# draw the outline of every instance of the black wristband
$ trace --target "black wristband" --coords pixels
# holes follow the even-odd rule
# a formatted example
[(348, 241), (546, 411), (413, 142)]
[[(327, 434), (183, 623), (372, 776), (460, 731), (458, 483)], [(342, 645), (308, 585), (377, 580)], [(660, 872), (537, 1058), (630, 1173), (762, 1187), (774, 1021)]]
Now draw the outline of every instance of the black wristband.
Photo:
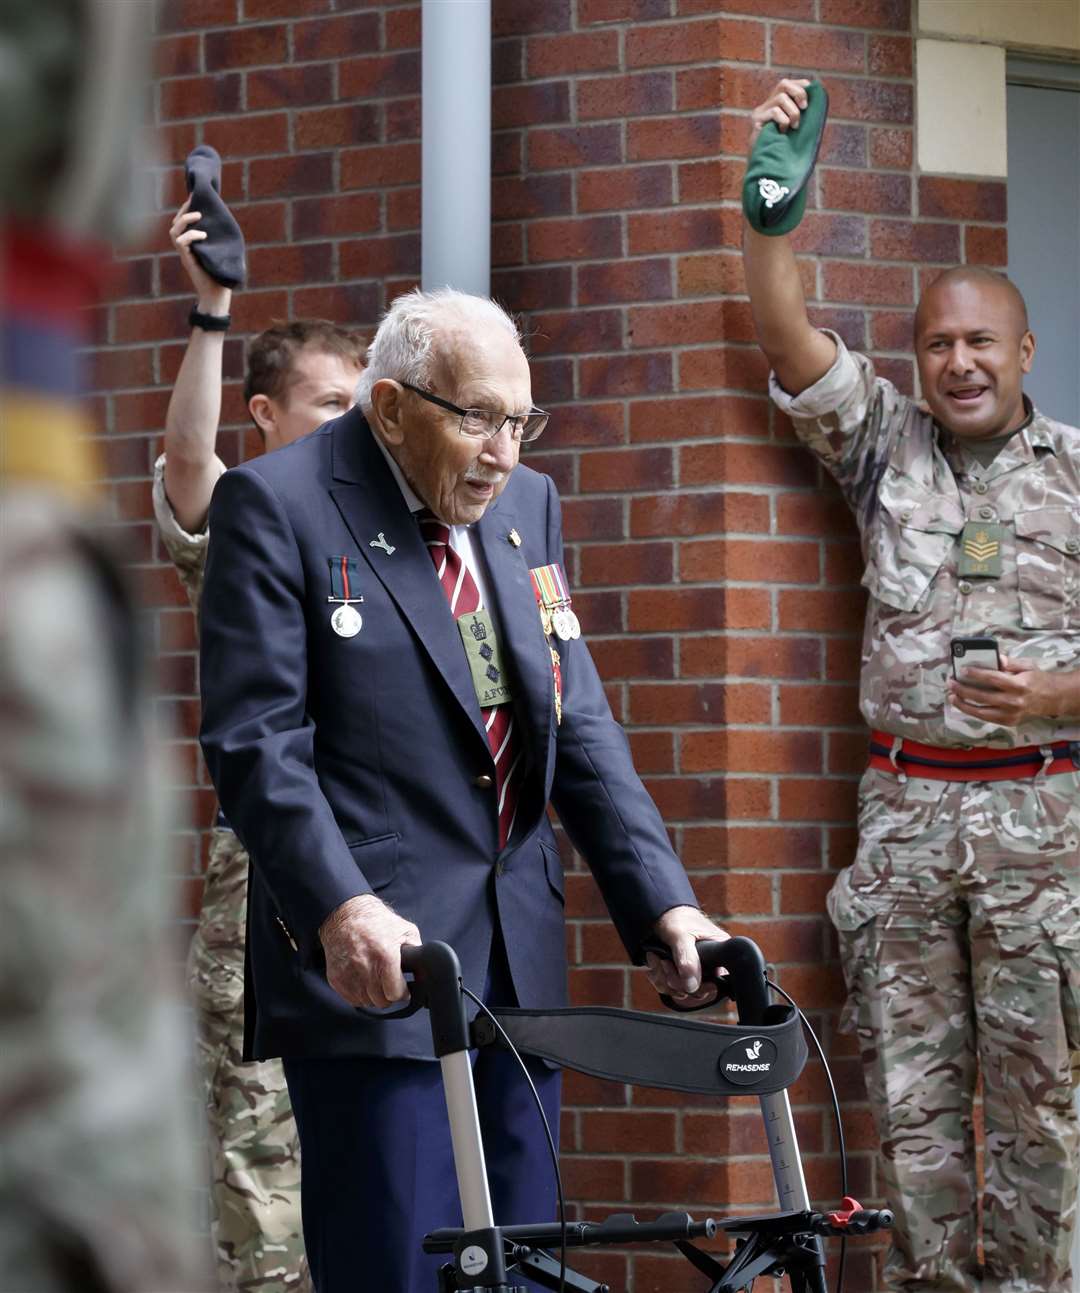
[(229, 329), (231, 322), (231, 315), (227, 314), (221, 316), (202, 313), (195, 305), (189, 315), (188, 322), (191, 327), (210, 332), (223, 332)]

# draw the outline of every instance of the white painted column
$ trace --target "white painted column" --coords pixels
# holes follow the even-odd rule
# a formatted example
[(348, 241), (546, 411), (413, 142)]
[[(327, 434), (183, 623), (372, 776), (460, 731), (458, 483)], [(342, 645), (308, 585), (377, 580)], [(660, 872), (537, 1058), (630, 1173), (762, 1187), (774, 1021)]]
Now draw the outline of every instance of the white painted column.
[(491, 0), (422, 0), (422, 285), (425, 291), (447, 286), (482, 296), (490, 295), (491, 85)]

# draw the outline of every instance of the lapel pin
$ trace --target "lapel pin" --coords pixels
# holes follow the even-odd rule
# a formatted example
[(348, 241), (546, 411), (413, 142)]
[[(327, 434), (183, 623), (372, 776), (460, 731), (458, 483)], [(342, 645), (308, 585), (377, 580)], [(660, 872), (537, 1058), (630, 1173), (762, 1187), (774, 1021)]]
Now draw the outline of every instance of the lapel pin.
[(522, 543), (521, 537), (515, 528), (511, 528), (507, 537), (510, 544), (516, 548), (520, 547)]
[(396, 551), (396, 547), (388, 542), (383, 532), (379, 532), (377, 538), (369, 541), (369, 546), (380, 549), (391, 555)]

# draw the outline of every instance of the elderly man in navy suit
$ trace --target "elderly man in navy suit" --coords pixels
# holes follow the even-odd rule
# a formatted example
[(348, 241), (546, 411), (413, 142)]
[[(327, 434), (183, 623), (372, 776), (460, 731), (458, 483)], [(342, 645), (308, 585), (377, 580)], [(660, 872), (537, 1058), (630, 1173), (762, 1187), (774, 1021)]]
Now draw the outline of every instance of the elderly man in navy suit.
[[(612, 714), (573, 610), (564, 574), (559, 500), (551, 479), (518, 464), (520, 442), (540, 435), (548, 416), (533, 407), (529, 368), (513, 320), (489, 300), (448, 291), (400, 296), (379, 327), (353, 409), (302, 440), (224, 474), (214, 491), (202, 619), (203, 747), (224, 811), (252, 856), (247, 953), (249, 1054), (282, 1057), (301, 1139), (303, 1230), (318, 1293), (433, 1293), (436, 1262), (418, 1246), (426, 1229), (459, 1223), (445, 1104), (424, 1016), (384, 1024), (354, 1009), (388, 1006), (406, 993), (400, 947), (438, 939), (458, 950), (465, 981), (494, 1005), (559, 1006), (566, 997), (563, 880), (547, 810), (549, 801), (592, 870), (628, 952), (660, 989), (691, 997), (703, 993), (695, 941), (726, 936), (702, 914)], [(527, 1086), (504, 1051), (482, 1051), (474, 1070), (496, 1220), (506, 1225), (551, 1217), (554, 1198)], [(552, 1126), (557, 1127), (558, 1075), (538, 1063), (531, 1066)], [(642, 951), (651, 935), (673, 950), (670, 964)]]

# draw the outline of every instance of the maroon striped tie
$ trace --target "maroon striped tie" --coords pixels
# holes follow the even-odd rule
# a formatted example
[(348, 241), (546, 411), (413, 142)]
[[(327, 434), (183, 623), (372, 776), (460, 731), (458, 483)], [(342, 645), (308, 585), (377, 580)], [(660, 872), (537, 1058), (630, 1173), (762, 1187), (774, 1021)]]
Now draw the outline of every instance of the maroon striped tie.
[[(495, 768), (498, 803), (499, 847), (504, 847), (512, 831), (524, 769), (523, 751), (519, 740), (511, 702), (481, 709)], [(450, 544), (450, 528), (425, 510), (418, 517), (422, 534), (454, 619), (482, 608), (479, 590), (470, 571)]]

